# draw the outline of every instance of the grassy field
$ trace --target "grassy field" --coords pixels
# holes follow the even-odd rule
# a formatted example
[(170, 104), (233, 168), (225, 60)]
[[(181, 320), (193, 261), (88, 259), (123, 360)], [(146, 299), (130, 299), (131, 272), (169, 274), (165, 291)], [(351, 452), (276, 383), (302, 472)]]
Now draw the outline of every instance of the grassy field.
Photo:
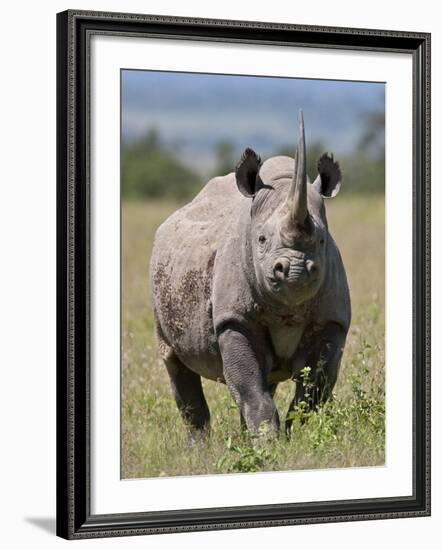
[[(148, 297), (148, 265), (155, 228), (179, 205), (170, 202), (124, 203), (123, 208), (122, 357), (122, 478), (128, 478), (240, 472), (380, 465), (384, 463), (385, 429), (384, 374), (384, 202), (381, 196), (340, 196), (326, 204), (330, 229), (341, 250), (349, 281), (352, 301), (352, 323), (333, 400), (315, 414), (296, 413), (290, 441), (283, 437), (266, 445), (254, 444), (241, 432), (237, 408), (224, 385), (204, 380), (203, 384), (212, 419), (212, 432), (208, 443), (192, 448), (187, 447), (185, 430), (171, 393), (167, 373), (156, 353), (153, 320)], [(279, 384), (275, 399), (281, 418), (285, 417), (286, 410), (294, 392), (294, 382)]]

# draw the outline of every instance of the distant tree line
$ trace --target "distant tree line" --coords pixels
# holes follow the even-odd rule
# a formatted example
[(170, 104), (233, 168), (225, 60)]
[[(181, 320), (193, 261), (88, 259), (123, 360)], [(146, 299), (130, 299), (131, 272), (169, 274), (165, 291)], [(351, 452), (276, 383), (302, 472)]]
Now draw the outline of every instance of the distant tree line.
[[(385, 183), (385, 154), (384, 131), (385, 124), (384, 113), (376, 112), (363, 115), (365, 120), (365, 130), (357, 142), (352, 153), (343, 156), (337, 155), (335, 159), (339, 162), (343, 176), (343, 184), (342, 191), (346, 193), (376, 193), (384, 191)], [(327, 147), (319, 141), (308, 146), (307, 151), (307, 172), (312, 179), (316, 178), (317, 172), (317, 161), (324, 152), (332, 152), (332, 145)], [(294, 154), (294, 147), (285, 147), (277, 153), (290, 156)]]
[[(145, 137), (123, 145), (121, 162), (122, 192), (124, 199), (170, 198), (180, 200), (192, 197), (201, 189), (207, 179), (184, 163), (175, 152), (163, 144), (156, 130), (151, 130)], [(384, 115), (380, 113), (366, 115), (366, 130), (354, 147), (354, 153), (338, 158), (343, 174), (344, 184), (343, 189), (346, 193), (357, 192), (366, 193), (383, 191), (385, 176), (385, 151), (383, 139), (384, 131)], [(215, 154), (216, 160), (213, 173), (208, 176), (223, 175), (233, 171), (237, 161), (234, 144), (223, 140), (216, 147)], [(316, 163), (319, 158), (328, 149), (319, 142), (308, 145), (307, 166), (308, 173), (313, 180), (317, 173)], [(273, 153), (293, 156), (295, 149), (291, 145)]]
[(167, 149), (161, 142), (157, 130), (151, 130), (145, 137), (139, 140), (123, 145), (121, 163), (122, 192), (123, 198), (130, 199), (155, 198), (171, 198), (182, 199), (196, 194), (201, 187), (203, 182), (200, 175), (183, 164), (175, 153)]

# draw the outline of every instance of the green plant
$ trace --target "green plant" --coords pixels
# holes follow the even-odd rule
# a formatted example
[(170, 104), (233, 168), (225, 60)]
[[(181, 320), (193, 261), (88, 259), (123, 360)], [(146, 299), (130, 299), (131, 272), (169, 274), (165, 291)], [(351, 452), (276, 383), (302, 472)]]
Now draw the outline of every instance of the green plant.
[(238, 472), (255, 472), (272, 469), (273, 464), (277, 458), (275, 447), (273, 443), (274, 436), (270, 433), (270, 429), (267, 423), (264, 423), (260, 426), (258, 434), (254, 435), (243, 433), (235, 444), (229, 434), (225, 440), (225, 446), (227, 453), (223, 454), (216, 464), (217, 469), (231, 473)]

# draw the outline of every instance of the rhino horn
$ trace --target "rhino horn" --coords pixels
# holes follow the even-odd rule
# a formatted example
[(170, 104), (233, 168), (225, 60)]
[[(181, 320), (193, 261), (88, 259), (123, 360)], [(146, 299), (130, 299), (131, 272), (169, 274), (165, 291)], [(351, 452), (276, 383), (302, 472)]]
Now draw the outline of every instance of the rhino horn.
[(286, 221), (289, 226), (298, 225), (303, 225), (308, 215), (307, 204), (307, 184), (306, 161), (304, 123), (302, 110), (300, 111), (299, 118), (299, 137), (298, 148), (295, 154), (294, 172), (285, 206), (287, 213)]

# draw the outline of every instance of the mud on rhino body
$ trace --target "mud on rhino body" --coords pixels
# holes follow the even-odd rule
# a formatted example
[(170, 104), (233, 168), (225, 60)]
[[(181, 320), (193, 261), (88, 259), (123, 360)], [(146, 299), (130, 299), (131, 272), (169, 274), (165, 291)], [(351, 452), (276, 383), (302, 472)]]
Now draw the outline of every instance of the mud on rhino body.
[[(303, 117), (300, 113), (299, 145), (293, 159), (286, 156), (273, 157), (264, 162), (250, 149), (246, 149), (234, 173), (210, 180), (195, 198), (168, 218), (158, 229), (155, 236), (150, 269), (152, 301), (160, 354), (168, 371), (177, 405), (193, 437), (207, 433), (211, 416), (201, 386), (201, 377), (226, 383), (239, 408), (241, 420), (253, 434), (263, 422), (267, 422), (279, 433), (279, 418), (272, 397), (278, 383), (288, 379), (298, 380), (302, 368), (309, 365), (316, 390), (307, 401), (313, 409), (329, 397), (336, 381), (350, 321), (350, 297), (344, 268), (339, 251), (328, 230), (323, 197), (334, 197), (340, 189), (341, 172), (331, 155), (325, 154), (318, 160), (318, 175), (312, 184), (307, 176)], [(303, 384), (298, 383), (288, 413), (305, 397)], [(286, 420), (286, 431), (290, 432), (290, 420)]]

